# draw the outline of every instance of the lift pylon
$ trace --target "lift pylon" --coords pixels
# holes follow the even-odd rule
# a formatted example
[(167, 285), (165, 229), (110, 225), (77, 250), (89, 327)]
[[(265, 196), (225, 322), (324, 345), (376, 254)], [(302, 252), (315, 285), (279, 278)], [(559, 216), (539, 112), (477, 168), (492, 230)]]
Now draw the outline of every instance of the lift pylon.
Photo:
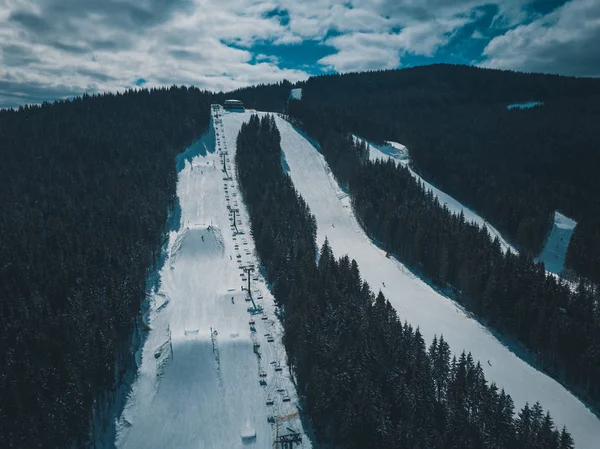
[(274, 441), (274, 449), (292, 449), (295, 443), (302, 443), (302, 435), (298, 432), (294, 431), (293, 429), (287, 428), (290, 433), (283, 435), (279, 436), (279, 427), (280, 423), (291, 419), (299, 416), (299, 412), (294, 412), (294, 413), (277, 418), (275, 422), (275, 428), (276, 433)]

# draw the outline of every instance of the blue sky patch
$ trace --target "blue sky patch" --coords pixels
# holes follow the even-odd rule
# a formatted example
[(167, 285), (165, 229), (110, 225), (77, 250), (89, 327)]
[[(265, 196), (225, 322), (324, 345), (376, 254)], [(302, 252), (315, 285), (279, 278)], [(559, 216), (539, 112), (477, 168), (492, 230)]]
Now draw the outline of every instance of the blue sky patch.
[(277, 58), (279, 67), (285, 69), (300, 69), (312, 74), (316, 74), (323, 73), (315, 62), (326, 56), (337, 53), (334, 47), (322, 43), (316, 40), (307, 40), (299, 44), (285, 45), (277, 45), (265, 43), (255, 45), (250, 49), (254, 54), (254, 62), (258, 62), (256, 59), (258, 55), (262, 55)]

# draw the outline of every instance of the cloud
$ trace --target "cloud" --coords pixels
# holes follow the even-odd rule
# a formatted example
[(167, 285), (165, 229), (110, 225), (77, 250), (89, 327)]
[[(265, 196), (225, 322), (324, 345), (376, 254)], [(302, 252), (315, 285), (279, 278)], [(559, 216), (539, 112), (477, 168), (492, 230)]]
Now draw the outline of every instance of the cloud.
[(185, 83), (216, 90), (228, 90), (255, 83), (280, 81), (285, 78), (294, 81), (306, 78), (307, 74), (301, 69), (280, 69), (276, 58), (269, 57), (254, 59), (251, 50), (234, 48), (233, 43), (247, 48), (257, 41), (281, 39), (290, 34), (286, 29), (285, 9), (271, 15), (265, 14), (274, 7), (260, 1), (225, 0), (219, 3), (206, 0), (49, 0), (0, 0), (0, 21), (5, 25), (0, 28), (0, 84), (0, 107), (9, 107), (28, 102), (36, 103), (52, 98), (68, 97), (88, 92), (116, 91), (135, 84), (142, 75), (146, 86), (153, 86)]
[(492, 39), (483, 52), (485, 59), (480, 66), (505, 69), (517, 69), (525, 71), (563, 74), (581, 76), (600, 76), (600, 7), (600, 3), (595, 0), (573, 0), (545, 15), (539, 17), (530, 23), (518, 26), (505, 34)]
[[(486, 0), (218, 0), (0, 0), (0, 107), (92, 92), (123, 90), (125, 86), (134, 86), (142, 76), (147, 87), (184, 83), (215, 90), (228, 90), (252, 84), (304, 79), (311, 73), (394, 68), (418, 59), (432, 61), (444, 54), (451, 56), (467, 50), (478, 54), (461, 55), (460, 61), (481, 61), (483, 48), (486, 65), (506, 68), (596, 74), (597, 52), (595, 45), (598, 18), (593, 0), (547, 0), (505, 0), (494, 5)], [(561, 61), (569, 65), (560, 71)]]
[(336, 36), (325, 41), (337, 49), (338, 53), (322, 58), (319, 63), (331, 67), (339, 72), (396, 68), (400, 63), (402, 54), (413, 53), (428, 56), (432, 55), (440, 46), (448, 42), (454, 32), (466, 23), (467, 19), (463, 17), (410, 24), (396, 33), (356, 33)]

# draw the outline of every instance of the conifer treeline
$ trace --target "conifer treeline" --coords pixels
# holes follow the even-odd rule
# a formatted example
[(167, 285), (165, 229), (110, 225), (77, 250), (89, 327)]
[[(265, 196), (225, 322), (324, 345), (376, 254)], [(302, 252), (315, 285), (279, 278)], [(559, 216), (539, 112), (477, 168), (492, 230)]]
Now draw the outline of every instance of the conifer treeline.
[[(535, 74), (527, 74), (462, 66), (436, 65), (409, 69), (313, 77), (304, 83), (302, 101), (290, 101), (290, 111), (299, 116), (316, 115), (323, 124), (338, 131), (353, 132), (374, 142), (389, 140), (403, 143), (410, 149), (413, 168), (427, 180), (485, 217), (524, 252), (537, 256), (544, 242), (555, 209), (579, 221), (567, 258), (567, 267), (600, 284), (600, 177), (596, 175), (600, 170), (600, 136), (596, 130), (600, 118), (600, 80)], [(541, 107), (507, 110), (507, 105), (531, 100), (543, 102)]]
[(10, 111), (0, 111), (0, 180), (0, 322), (0, 448), (53, 448), (86, 447), (92, 402), (100, 392), (109, 390), (121, 380), (134, 358), (129, 346), (150, 270), (156, 261), (164, 239), (168, 210), (174, 205), (176, 190), (175, 156), (203, 132), (209, 121), (210, 94), (195, 89), (173, 88), (168, 89), (131, 91), (124, 94), (91, 96)]
[(357, 264), (346, 257), (336, 260), (327, 242), (322, 247), (319, 259), (315, 264), (315, 221), (306, 204), (295, 190), (290, 179), (282, 170), (278, 130), (272, 117), (253, 117), (238, 135), (236, 161), (242, 193), (250, 214), (252, 232), (261, 261), (281, 309), (285, 333), (284, 340), (290, 362), (296, 374), (299, 393), (305, 398), (307, 410), (319, 440), (348, 448), (506, 448), (572, 448), (573, 442), (567, 430), (557, 431), (549, 414), (545, 414), (539, 404), (524, 407), (515, 418), (513, 400), (493, 384), (487, 383), (481, 366), (468, 353), (454, 359), (444, 338), (434, 339), (428, 350), (419, 330), (401, 322), (390, 304), (381, 293), (375, 296), (367, 283), (361, 280)]
[(354, 209), (368, 234), (380, 242), (409, 266), (424, 275), (440, 288), (452, 290), (455, 298), (472, 312), (485, 319), (491, 328), (515, 339), (531, 352), (547, 373), (569, 386), (573, 391), (596, 407), (600, 405), (600, 319), (599, 294), (581, 284), (575, 292), (554, 276), (546, 274), (543, 264), (534, 264), (527, 255), (504, 254), (498, 240), (492, 241), (486, 229), (466, 222), (463, 215), (453, 215), (414, 179), (408, 169), (391, 161), (369, 162), (366, 145), (354, 141), (350, 135), (338, 133), (326, 126), (327, 120), (317, 114), (304, 116), (304, 124), (310, 135), (317, 138), (329, 164), (340, 183), (348, 186)]

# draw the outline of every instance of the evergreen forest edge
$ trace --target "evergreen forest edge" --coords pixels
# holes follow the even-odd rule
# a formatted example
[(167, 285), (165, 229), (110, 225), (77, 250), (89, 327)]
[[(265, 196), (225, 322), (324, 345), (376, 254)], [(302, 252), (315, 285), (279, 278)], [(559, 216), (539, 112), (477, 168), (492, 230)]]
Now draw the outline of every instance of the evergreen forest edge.
[[(0, 380), (3, 393), (0, 403), (0, 423), (3, 430), (0, 445), (10, 447), (66, 447), (85, 443), (89, 436), (90, 412), (94, 398), (104, 391), (111, 392), (127, 373), (114, 368), (131, 366), (130, 344), (138, 325), (140, 302), (145, 297), (148, 275), (160, 257), (169, 210), (174, 208), (176, 175), (173, 158), (201, 135), (208, 124), (210, 103), (221, 101), (225, 96), (186, 88), (172, 88), (93, 96), (0, 112), (0, 147), (3, 153), (2, 176), (10, 182), (0, 191), (2, 212), (1, 316), (5, 325), (1, 336), (3, 369)], [(594, 280), (599, 236), (594, 234), (600, 227), (572, 212), (579, 222), (566, 262), (573, 270)], [(232, 94), (249, 104), (265, 110), (285, 110), (291, 84), (284, 82), (274, 85), (241, 89)], [(378, 119), (364, 121), (364, 129), (354, 128), (358, 116), (329, 98), (340, 118), (333, 123), (336, 131), (352, 129), (378, 142), (384, 139), (412, 142), (386, 129), (371, 133), (366, 130)], [(583, 79), (580, 88), (572, 78), (570, 94), (579, 94), (580, 113), (596, 114), (596, 109), (581, 99), (581, 92), (594, 92)], [(444, 71), (473, 69), (438, 66), (436, 75), (414, 76), (437, 81), (432, 85), (443, 88)], [(532, 93), (517, 87), (511, 100), (503, 97), (495, 102), (519, 101)], [(535, 248), (540, 239), (527, 230), (522, 247)], [(521, 229), (543, 229), (549, 222), (535, 219)], [(485, 70), (500, 77), (545, 77)], [(432, 88), (420, 89), (432, 105)], [(573, 309), (579, 316), (589, 312), (588, 298), (582, 310)], [(310, 101), (310, 81), (304, 84), (305, 99)], [(389, 120), (378, 116), (382, 127), (393, 127)], [(418, 96), (411, 98), (411, 107), (419, 104)], [(583, 252), (575, 247), (590, 248), (584, 256), (577, 256)], [(380, 174), (387, 168), (379, 166), (376, 170)], [(597, 301), (591, 310), (597, 315)], [(587, 161), (587, 152), (580, 159)]]
[(290, 365), (297, 378), (297, 386), (319, 441), (336, 447), (439, 448), (559, 448), (574, 447), (567, 430), (557, 431), (549, 414), (544, 413), (539, 403), (525, 406), (515, 418), (512, 398), (494, 385), (487, 383), (481, 365), (473, 360), (470, 353), (453, 358), (443, 336), (434, 339), (428, 350), (418, 329), (400, 321), (394, 309), (380, 291), (376, 297), (367, 283), (361, 280), (357, 263), (346, 256), (336, 260), (327, 241), (321, 249), (317, 263), (315, 218), (281, 167), (280, 137), (273, 116), (253, 117), (243, 126), (237, 138), (236, 168), (242, 194), (250, 216), (251, 227), (260, 261), (281, 310), (280, 317), (284, 326), (284, 342)]
[(334, 111), (306, 101), (290, 101), (289, 112), (296, 122), (319, 146), (339, 183), (349, 191), (355, 212), (367, 234), (415, 271), (449, 294), (492, 329), (522, 345), (545, 372), (561, 382), (596, 410), (600, 403), (600, 386), (596, 380), (600, 378), (600, 312), (597, 286), (582, 278), (576, 288), (546, 272), (542, 263), (535, 264), (527, 253), (504, 253), (498, 240), (492, 241), (486, 229), (465, 221), (464, 215), (454, 215), (416, 181), (407, 168), (390, 161), (370, 161), (367, 146), (353, 138), (354, 128)]

